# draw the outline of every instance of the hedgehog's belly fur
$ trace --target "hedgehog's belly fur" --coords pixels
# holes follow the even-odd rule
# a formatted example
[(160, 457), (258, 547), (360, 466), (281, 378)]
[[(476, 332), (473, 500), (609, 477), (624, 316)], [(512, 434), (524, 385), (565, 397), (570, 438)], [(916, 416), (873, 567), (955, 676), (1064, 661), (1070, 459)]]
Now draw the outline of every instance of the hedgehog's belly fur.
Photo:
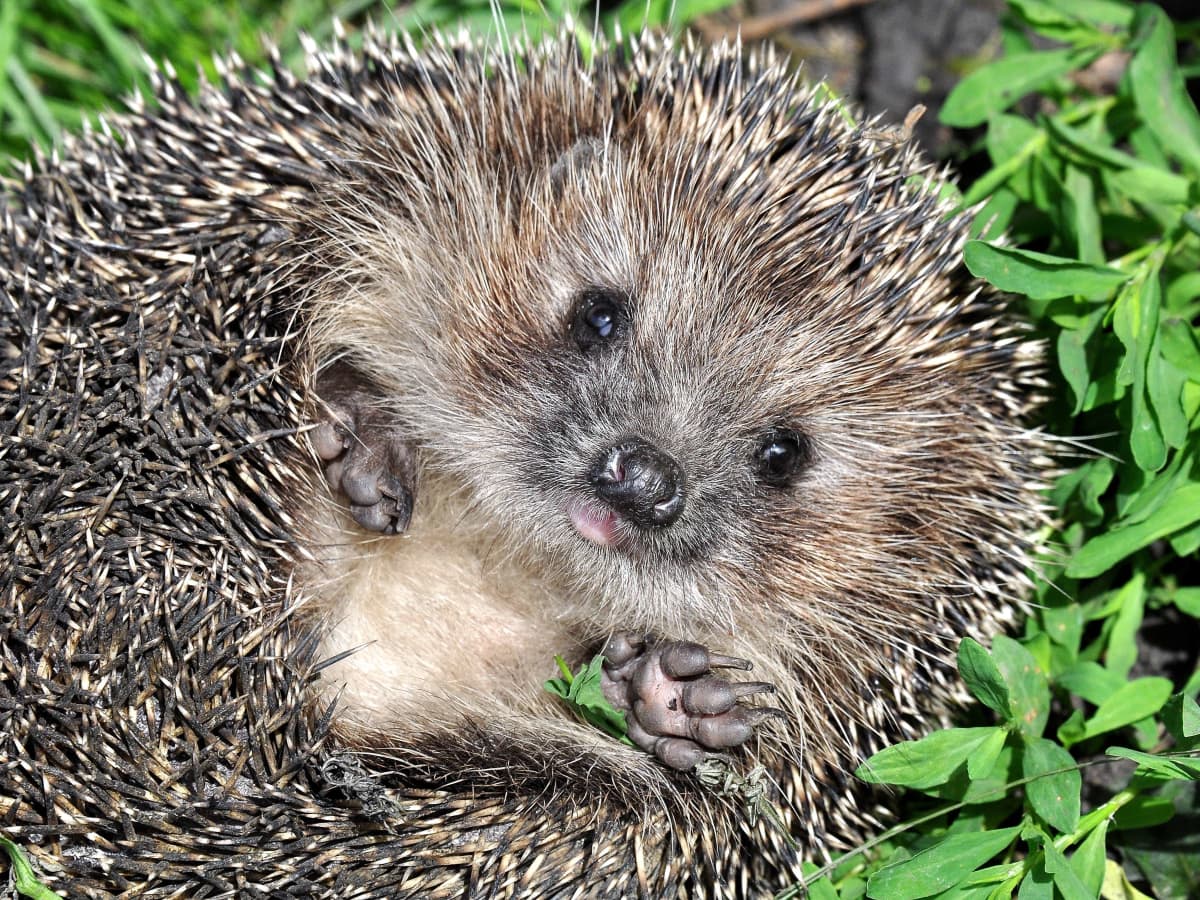
[[(538, 694), (537, 686), (554, 671), (553, 655), (572, 652), (577, 642), (564, 622), (555, 618), (552, 589), (528, 568), (499, 550), (493, 535), (464, 527), (466, 509), (432, 485), (423, 485), (409, 530), (403, 535), (358, 540), (321, 568), (325, 584), (318, 590), (329, 623), (319, 655), (326, 660), (351, 650), (345, 657), (322, 671), (325, 695), (337, 696), (341, 728), (406, 732), (454, 722), (459, 710), (496, 704), (526, 706), (519, 698)], [(339, 512), (342, 538), (356, 529), (348, 516)]]

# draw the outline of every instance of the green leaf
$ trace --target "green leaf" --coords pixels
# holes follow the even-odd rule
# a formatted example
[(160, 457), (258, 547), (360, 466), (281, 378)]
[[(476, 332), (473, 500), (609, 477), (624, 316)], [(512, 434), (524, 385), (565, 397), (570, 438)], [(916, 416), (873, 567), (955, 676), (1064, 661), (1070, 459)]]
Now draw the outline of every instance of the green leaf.
[(1144, 841), (1134, 837), (1125, 843), (1122, 854), (1125, 861), (1134, 863), (1149, 885), (1149, 894), (1162, 900), (1197, 900), (1197, 888), (1200, 884), (1200, 830), (1196, 827), (1194, 818), (1200, 798), (1200, 783), (1175, 781), (1163, 785), (1160, 796), (1173, 798), (1182, 816), (1174, 820), (1172, 826), (1158, 829)]
[(1018, 900), (1054, 900), (1054, 884), (1053, 877), (1047, 868), (1044, 857), (1039, 856), (1033, 860), (1021, 881), (1017, 895)]
[(1194, 381), (1200, 382), (1200, 347), (1195, 333), (1190, 324), (1177, 318), (1166, 318), (1161, 320), (1159, 333), (1163, 358), (1186, 374)]
[(804, 887), (806, 897), (810, 900), (839, 900), (839, 894), (828, 877), (823, 877), (814, 881), (806, 880), (822, 868), (811, 862), (804, 862), (800, 868), (805, 878)]
[(1022, 756), (1022, 776), (1035, 779), (1025, 785), (1026, 794), (1035, 813), (1058, 832), (1070, 833), (1078, 826), (1082, 783), (1080, 773), (1071, 754), (1055, 742), (1042, 738), (1026, 740)]
[(1153, 772), (1174, 780), (1200, 780), (1200, 756), (1176, 756), (1153, 754), (1122, 747), (1110, 747), (1105, 752), (1110, 756), (1130, 759), (1138, 763), (1139, 770)]
[(995, 167), (1014, 157), (1026, 157), (1045, 143), (1046, 136), (1040, 128), (1021, 115), (999, 114), (989, 120), (985, 140), (988, 153)]
[(675, 3), (668, 16), (668, 20), (678, 22), (688, 22), (702, 15), (707, 15), (721, 10), (730, 5), (730, 0), (681, 0)]
[(1089, 897), (1097, 897), (1104, 879), (1106, 855), (1106, 838), (1108, 821), (1104, 820), (1089, 834), (1069, 860), (1072, 870), (1088, 892)]
[(1060, 370), (1072, 391), (1075, 399), (1073, 414), (1077, 414), (1083, 409), (1087, 394), (1088, 387), (1091, 381), (1087, 348), (1090, 337), (1103, 320), (1106, 310), (1101, 307), (1094, 310), (1081, 327), (1075, 328), (1065, 328), (1059, 333), (1056, 348)]
[(23, 0), (13, 0), (0, 5), (0, 60), (5, 61), (0, 66), (0, 110), (8, 105), (8, 91), (6, 65), (19, 39), (20, 21), (25, 10)]
[(1069, 11), (1074, 15), (1093, 23), (1126, 27), (1132, 22), (1134, 11), (1126, 0), (1046, 0), (1050, 5)]
[(1104, 255), (1098, 239), (1099, 220), (1091, 177), (1072, 166), (1067, 174), (1073, 179), (1071, 190), (1057, 170), (1059, 162), (1048, 156), (1036, 158), (1030, 168), (1032, 200), (1034, 205), (1051, 219), (1053, 230), (1058, 236), (1058, 245), (1071, 256), (1090, 264), (1104, 263)]
[(1007, 720), (1011, 715), (1009, 692), (999, 669), (986, 649), (972, 638), (966, 637), (961, 641), (958, 653), (958, 669), (964, 681), (973, 695), (983, 703)]
[(1154, 338), (1157, 332), (1161, 294), (1157, 266), (1143, 271), (1120, 291), (1113, 309), (1113, 329), (1127, 351), (1118, 376), (1119, 382), (1132, 386), (1130, 397), (1132, 417), (1129, 440), (1135, 461), (1145, 472), (1157, 471), (1165, 462), (1166, 448), (1156, 420), (1152, 414), (1146, 390), (1147, 369)]
[(1096, 892), (1089, 892), (1087, 888), (1079, 878), (1064, 855), (1057, 849), (1052, 841), (1046, 841), (1042, 848), (1045, 855), (1047, 869), (1053, 873), (1054, 884), (1064, 900), (1095, 900)]
[(1200, 271), (1187, 271), (1170, 279), (1168, 283), (1166, 302), (1167, 307), (1173, 311), (1177, 311), (1186, 306), (1193, 300), (1200, 298)]
[(954, 127), (971, 127), (982, 124), (990, 116), (1010, 107), (1025, 95), (1073, 69), (1086, 66), (1102, 52), (1097, 47), (1083, 50), (1066, 49), (1010, 55), (981, 67), (962, 80), (951, 92), (941, 110), (940, 119), (942, 123)]
[(1120, 864), (1114, 860), (1106, 860), (1105, 867), (1105, 876), (1101, 896), (1106, 900), (1155, 900), (1132, 886)]
[(1200, 118), (1176, 63), (1175, 37), (1171, 21), (1160, 8), (1145, 3), (1139, 7), (1135, 28), (1142, 40), (1129, 65), (1128, 74), (1135, 104), (1146, 125), (1154, 134), (1163, 150), (1182, 161), (1192, 171), (1200, 173)]
[(1158, 471), (1166, 461), (1167, 447), (1147, 399), (1145, 391), (1145, 366), (1138, 365), (1135, 370), (1139, 373), (1137, 381), (1130, 393), (1131, 415), (1128, 430), (1128, 439), (1135, 463), (1148, 474)]
[(1085, 42), (1094, 41), (1104, 34), (1086, 21), (1063, 10), (1058, 9), (1051, 3), (1040, 0), (1009, 0), (1009, 5), (1019, 16), (1025, 22), (1041, 34), (1054, 39), (1066, 42)]
[(867, 896), (879, 900), (912, 900), (930, 896), (958, 885), (977, 868), (1006, 849), (1019, 834), (1019, 826), (987, 832), (949, 835), (934, 845), (901, 862), (887, 865), (869, 878)]
[(1059, 727), (1057, 731), (1058, 740), (1065, 746), (1069, 747), (1083, 739), (1084, 715), (1082, 710), (1077, 708), (1070, 715)]
[(1008, 736), (1005, 730), (998, 728), (967, 759), (967, 773), (973, 784), (982, 780), (992, 772), (1005, 746)]
[(1077, 552), (1065, 572), (1069, 577), (1080, 578), (1091, 577), (1101, 574), (1126, 557), (1150, 544), (1200, 520), (1200, 483), (1191, 482), (1180, 488), (1143, 522), (1123, 527), (1118, 523), (1114, 530), (1091, 539)]
[(1200, 548), (1200, 524), (1181, 531), (1170, 537), (1168, 542), (1174, 553), (1180, 557), (1187, 557)]
[[(1077, 654), (1082, 636), (1083, 624), (1082, 609), (1078, 604), (1070, 603), (1060, 607), (1045, 606), (1040, 611), (1040, 616), (1046, 634), (1054, 644), (1070, 653), (1072, 660)], [(1051, 672), (1063, 667), (1059, 666)]]
[(1029, 738), (1041, 737), (1049, 714), (1050, 694), (1047, 679), (1031, 653), (1017, 641), (1002, 635), (994, 638), (991, 656), (1002, 673), (1010, 698), (1010, 719), (1022, 735)]
[(1200, 742), (1200, 706), (1195, 699), (1183, 693), (1177, 693), (1172, 696), (1164, 707), (1162, 717), (1164, 724), (1180, 749), (1191, 749)]
[(1118, 594), (1119, 607), (1110, 633), (1105, 657), (1106, 667), (1124, 680), (1136, 661), (1138, 652), (1136, 635), (1142, 621), (1146, 594), (1145, 577), (1143, 572), (1137, 572)]
[[(1135, 481), (1131, 480), (1129, 486), (1133, 490), (1128, 497), (1118, 496), (1118, 513), (1120, 517), (1120, 527), (1125, 527), (1145, 521), (1158, 511), (1181, 488), (1189, 483), (1195, 459), (1189, 454), (1175, 454), (1164, 469), (1147, 482), (1143, 479)], [(1122, 494), (1127, 486), (1122, 482)]]
[(1183, 612), (1196, 618), (1200, 618), (1200, 587), (1192, 587), (1188, 588), (1176, 588), (1171, 597), (1171, 601)]
[(989, 900), (995, 888), (990, 884), (974, 886), (965, 883), (938, 894), (932, 900)]
[(1069, 500), (1074, 499), (1082, 508), (1076, 518), (1084, 524), (1094, 524), (1104, 519), (1104, 509), (1100, 501), (1112, 481), (1117, 467), (1112, 459), (1098, 458), (1085, 463), (1075, 470), (1064, 475), (1055, 486), (1052, 497), (1059, 508), (1066, 508)]
[(562, 657), (556, 657), (556, 661), (563, 673), (563, 677), (546, 680), (543, 689), (565, 700), (584, 721), (631, 746), (632, 742), (627, 736), (628, 730), (624, 713), (613, 708), (603, 694), (602, 684), (604, 656), (598, 654), (572, 677)]
[(1161, 352), (1161, 331), (1155, 335), (1150, 351), (1146, 372), (1147, 379), (1146, 388), (1152, 407), (1159, 423), (1162, 436), (1169, 447), (1183, 448), (1188, 436), (1188, 417), (1183, 406), (1183, 392), (1188, 376), (1164, 358)]
[(1153, 827), (1163, 824), (1174, 818), (1176, 811), (1174, 803), (1167, 797), (1142, 795), (1135, 798), (1119, 810), (1114, 817), (1113, 824), (1116, 829), (1129, 830)]
[[(1008, 229), (1017, 206), (1020, 200), (1013, 191), (1004, 187), (998, 187), (976, 214), (971, 226), (970, 237), (985, 240), (994, 240), (1000, 238)], [(972, 205), (975, 201), (967, 203), (969, 196), (964, 196), (963, 206)]]
[(1073, 214), (1072, 226), (1077, 244), (1079, 259), (1091, 264), (1102, 264), (1105, 259), (1100, 214), (1096, 198), (1096, 185), (1092, 174), (1078, 166), (1068, 165), (1064, 179), (1065, 197), (1070, 199), (1070, 207)]
[(1076, 664), (1059, 675), (1055, 683), (1092, 704), (1098, 706), (1127, 682), (1125, 678), (1091, 661), (1085, 661)]
[(1147, 166), (1137, 166), (1109, 174), (1108, 183), (1135, 201), (1143, 201), (1173, 205), (1184, 205), (1189, 201), (1190, 183), (1186, 178), (1167, 171)]
[(1143, 165), (1137, 158), (1114, 148), (1103, 140), (1089, 135), (1086, 131), (1070, 126), (1057, 117), (1051, 117), (1044, 120), (1047, 132), (1056, 150), (1069, 159), (1073, 159), (1092, 167), (1120, 170)]
[(1045, 300), (1074, 295), (1094, 298), (1105, 297), (1129, 279), (1128, 274), (1105, 266), (1095, 266), (1075, 260), (1036, 252), (996, 246), (979, 241), (971, 241), (966, 244), (964, 255), (968, 269), (976, 276), (983, 278), (1002, 290), (1026, 295), (1036, 300)]
[[(1016, 177), (1026, 165), (1027, 159), (1045, 144), (1044, 135), (1040, 135), (1024, 148), (1021, 154), (1012, 157), (1000, 165), (993, 168), (983, 175), (964, 193), (961, 208), (966, 209), (990, 196), (1007, 192), (1013, 195), (1013, 201), (1020, 199), (1017, 195), (1019, 185)], [(991, 217), (979, 220), (985, 224)], [(1011, 215), (1011, 209), (1006, 214)]]
[(17, 891), (31, 900), (62, 900), (61, 896), (49, 888), (39, 880), (21, 848), (9, 838), (0, 835), (0, 848), (8, 855), (10, 862), (10, 876)]
[(1120, 97), (1130, 107), (1121, 116), (1126, 132), (1122, 143), (1129, 148), (1129, 152), (1144, 164), (1148, 164), (1166, 170), (1173, 170), (1177, 167), (1164, 151), (1155, 134), (1137, 113), (1131, 95), (1127, 71), (1126, 76), (1118, 86)]
[(1195, 699), (1181, 694), (1177, 698), (1180, 705), (1178, 726), (1175, 730), (1178, 737), (1185, 738), (1200, 737), (1200, 706)]
[(1172, 692), (1173, 687), (1169, 679), (1158, 677), (1145, 677), (1126, 683), (1101, 704), (1093, 716), (1085, 721), (1081, 733), (1077, 736), (1068, 734), (1063, 742), (1069, 745), (1130, 725), (1156, 713), (1161, 709)]
[[(953, 782), (943, 790), (927, 789), (926, 793), (946, 799), (953, 799), (972, 804), (987, 804), (1001, 799), (1009, 795), (1011, 782), (1019, 778), (1018, 757), (1006, 732), (999, 742), (991, 737), (981, 745), (978, 751), (969, 758), (965, 774), (967, 778), (965, 790)], [(999, 749), (991, 765), (984, 771), (984, 764), (988, 761), (987, 756), (995, 750), (998, 743)]]
[(70, 4), (92, 28), (104, 44), (107, 51), (108, 58), (118, 65), (128, 83), (134, 82), (142, 66), (142, 58), (139, 50), (133, 42), (116, 27), (106, 12), (104, 5), (92, 0), (70, 0)]
[(922, 790), (946, 783), (975, 751), (997, 731), (1003, 731), (994, 727), (946, 729), (932, 733), (917, 741), (904, 741), (883, 749), (859, 766), (854, 774), (867, 783), (902, 785)]
[[(53, 140), (57, 140), (61, 131), (59, 124), (38, 88), (35, 80), (17, 57), (10, 57), (5, 66), (9, 79), (33, 119), (44, 134)], [(32, 130), (29, 135), (34, 136)], [(10, 105), (9, 112), (13, 111)]]

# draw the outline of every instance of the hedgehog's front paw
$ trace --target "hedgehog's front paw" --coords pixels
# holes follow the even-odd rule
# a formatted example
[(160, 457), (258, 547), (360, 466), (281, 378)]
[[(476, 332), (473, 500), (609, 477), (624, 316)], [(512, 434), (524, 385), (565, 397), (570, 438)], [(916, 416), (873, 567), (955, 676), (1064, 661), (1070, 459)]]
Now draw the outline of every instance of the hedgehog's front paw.
[(774, 686), (764, 682), (730, 682), (710, 672), (715, 668), (752, 669), (750, 661), (711, 653), (701, 644), (679, 641), (655, 642), (626, 632), (614, 636), (605, 647), (602, 688), (609, 703), (626, 713), (628, 736), (634, 743), (676, 770), (690, 770), (712, 752), (735, 747), (749, 739), (755, 727), (769, 717), (785, 715), (780, 709), (739, 705), (740, 698), (774, 691)]
[(395, 535), (406, 530), (411, 519), (415, 490), (415, 458), (410, 445), (395, 436), (366, 403), (348, 396), (338, 401), (325, 401), (323, 419), (312, 433), (312, 443), (319, 457), (325, 464), (325, 473), (332, 488), (342, 493), (349, 502), (349, 509), (356, 522), (367, 530)]

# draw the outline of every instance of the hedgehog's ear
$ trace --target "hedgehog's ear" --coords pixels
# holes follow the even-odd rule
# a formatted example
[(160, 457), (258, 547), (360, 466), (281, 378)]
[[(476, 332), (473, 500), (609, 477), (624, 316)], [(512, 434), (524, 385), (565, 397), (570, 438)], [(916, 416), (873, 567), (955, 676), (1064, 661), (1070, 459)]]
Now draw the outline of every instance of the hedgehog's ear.
[(570, 147), (562, 153), (550, 168), (549, 177), (552, 193), (556, 199), (562, 196), (563, 190), (573, 177), (589, 168), (605, 154), (605, 146), (602, 140), (593, 136), (586, 136), (580, 138)]

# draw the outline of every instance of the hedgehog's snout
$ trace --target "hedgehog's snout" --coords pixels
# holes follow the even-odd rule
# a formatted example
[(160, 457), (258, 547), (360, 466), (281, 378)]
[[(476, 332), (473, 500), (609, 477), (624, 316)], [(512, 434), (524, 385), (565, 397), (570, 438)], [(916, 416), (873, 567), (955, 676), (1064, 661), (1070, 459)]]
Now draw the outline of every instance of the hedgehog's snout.
[(671, 455), (640, 438), (631, 438), (620, 442), (602, 453), (589, 471), (588, 478), (598, 497), (631, 523), (644, 528), (669, 526), (679, 518), (685, 507), (684, 478), (682, 467)]

